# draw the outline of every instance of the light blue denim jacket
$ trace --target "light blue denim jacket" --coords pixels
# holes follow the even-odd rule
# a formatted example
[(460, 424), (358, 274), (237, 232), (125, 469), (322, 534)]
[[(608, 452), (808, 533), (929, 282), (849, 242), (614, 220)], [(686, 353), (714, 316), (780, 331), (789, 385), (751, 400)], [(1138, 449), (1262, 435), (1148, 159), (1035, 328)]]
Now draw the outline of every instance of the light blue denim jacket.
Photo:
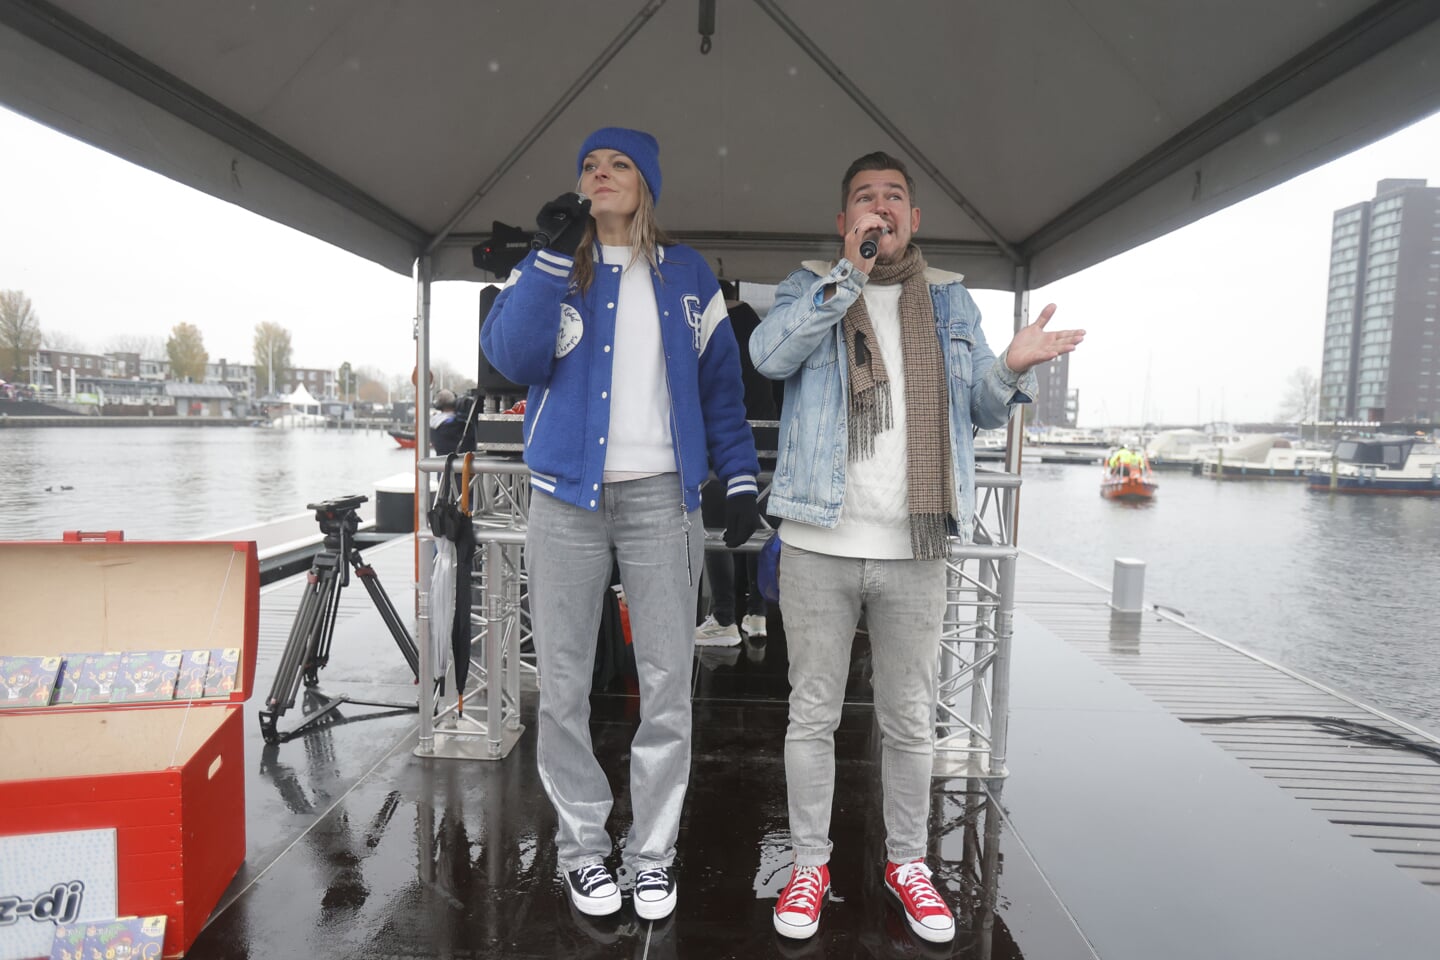
[[(807, 262), (778, 286), (774, 304), (749, 341), (755, 369), (769, 378), (786, 381), (777, 462), (767, 511), (779, 517), (824, 527), (838, 524), (846, 490), (848, 366), (841, 320), (868, 278), (843, 258), (833, 265), (819, 261)], [(989, 348), (980, 327), (981, 313), (959, 275), (931, 268), (925, 274), (933, 300), (936, 328), (948, 376), (950, 445), (958, 532), (963, 542), (971, 540), (976, 499), (972, 425), (992, 429), (1007, 423), (1011, 404), (1029, 402), (1038, 390), (1035, 373), (1015, 374)], [(826, 302), (823, 291), (834, 284), (836, 293)]]

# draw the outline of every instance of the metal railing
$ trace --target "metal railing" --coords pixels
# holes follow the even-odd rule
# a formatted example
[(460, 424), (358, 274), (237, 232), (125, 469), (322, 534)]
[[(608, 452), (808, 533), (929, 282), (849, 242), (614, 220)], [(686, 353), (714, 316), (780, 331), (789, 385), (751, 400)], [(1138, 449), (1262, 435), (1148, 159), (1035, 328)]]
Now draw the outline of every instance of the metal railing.
[[(527, 467), (517, 459), (477, 456), (472, 460), (471, 503), (477, 551), (471, 620), (474, 635), (469, 682), (465, 691), (453, 691), (437, 705), (429, 619), (430, 563), (435, 538), (425, 528), (417, 533), (421, 543), (418, 640), (421, 651), (420, 702), (421, 728), (416, 755), (474, 759), (503, 759), (521, 735), (520, 698), (522, 683), (541, 683), (534, 661), (531, 624), (526, 601), (526, 577), (521, 560), (530, 494)], [(1010, 646), (1013, 630), (1016, 549), (1012, 531), (1019, 476), (984, 471), (978, 472), (974, 543), (963, 546), (953, 540), (947, 564), (947, 601), (940, 643), (935, 776), (991, 779), (1004, 777)], [(427, 475), (445, 470), (444, 458), (421, 460), (420, 469)], [(758, 550), (768, 533), (761, 532), (739, 550)], [(707, 537), (707, 549), (723, 549), (718, 532)]]

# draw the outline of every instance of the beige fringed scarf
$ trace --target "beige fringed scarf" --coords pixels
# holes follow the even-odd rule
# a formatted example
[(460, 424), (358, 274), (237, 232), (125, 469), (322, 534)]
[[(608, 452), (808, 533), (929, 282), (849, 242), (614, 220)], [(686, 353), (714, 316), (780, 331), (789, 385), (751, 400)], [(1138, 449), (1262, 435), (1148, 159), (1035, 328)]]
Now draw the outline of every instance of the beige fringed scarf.
[[(902, 347), (911, 541), (915, 559), (939, 559), (948, 553), (947, 514), (950, 483), (948, 400), (943, 359), (936, 333), (933, 304), (924, 276), (926, 263), (919, 249), (912, 244), (897, 264), (876, 264), (869, 275), (869, 284), (903, 284), (899, 301)], [(859, 461), (873, 455), (875, 436), (894, 425), (889, 378), (862, 294), (847, 310), (842, 325), (848, 353), (849, 383), (848, 455)]]

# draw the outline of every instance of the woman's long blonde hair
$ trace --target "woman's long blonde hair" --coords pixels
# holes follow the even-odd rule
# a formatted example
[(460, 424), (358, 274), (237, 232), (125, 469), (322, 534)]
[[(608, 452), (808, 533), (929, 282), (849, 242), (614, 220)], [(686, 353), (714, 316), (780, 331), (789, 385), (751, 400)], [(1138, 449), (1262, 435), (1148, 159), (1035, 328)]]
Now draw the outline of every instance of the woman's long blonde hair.
[[(637, 169), (637, 175), (643, 188), (639, 192), (639, 202), (629, 227), (629, 245), (632, 249), (632, 263), (643, 256), (648, 262), (652, 270), (658, 271), (657, 246), (671, 246), (676, 242), (665, 232), (656, 219), (654, 203), (649, 186)], [(571, 278), (573, 286), (581, 292), (587, 292), (594, 280), (594, 251), (596, 236), (596, 224), (592, 217), (587, 224), (577, 252)], [(578, 181), (576, 190), (580, 193), (580, 185)]]

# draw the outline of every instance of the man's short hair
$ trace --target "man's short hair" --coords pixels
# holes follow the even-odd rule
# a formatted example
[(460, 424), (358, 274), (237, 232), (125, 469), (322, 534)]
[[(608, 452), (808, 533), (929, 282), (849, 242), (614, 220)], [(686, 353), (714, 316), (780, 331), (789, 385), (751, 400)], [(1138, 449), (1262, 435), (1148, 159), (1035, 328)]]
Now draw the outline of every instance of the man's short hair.
[(448, 410), (455, 409), (456, 405), (456, 397), (454, 393), (447, 389), (442, 389), (437, 393), (435, 401), (435, 408), (442, 410)]
[(848, 205), (851, 182), (857, 174), (864, 171), (887, 170), (896, 170), (903, 175), (909, 195), (911, 206), (915, 205), (916, 196), (915, 183), (903, 161), (882, 151), (875, 151), (858, 158), (850, 164), (845, 173), (841, 186), (841, 211), (845, 210)]

